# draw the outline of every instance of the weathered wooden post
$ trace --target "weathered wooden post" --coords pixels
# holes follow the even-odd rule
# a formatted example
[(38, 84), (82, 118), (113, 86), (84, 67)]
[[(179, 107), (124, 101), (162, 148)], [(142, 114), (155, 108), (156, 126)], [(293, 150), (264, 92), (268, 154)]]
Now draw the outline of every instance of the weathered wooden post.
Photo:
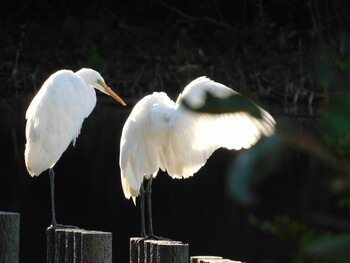
[[(75, 255), (74, 251), (76, 250), (74, 239), (74, 234), (77, 230), (79, 233), (79, 230), (70, 229), (66, 229), (68, 230), (64, 231), (65, 235), (65, 261), (63, 262), (70, 263), (74, 263)], [(78, 250), (80, 250), (80, 245), (79, 248), (77, 247)], [(81, 261), (76, 261), (79, 262)]]
[(55, 229), (48, 229), (46, 230), (47, 242), (47, 263), (55, 263)]
[(19, 247), (20, 225), (20, 214), (12, 212), (6, 212), (0, 211), (0, 263), (14, 263), (19, 262)]
[(74, 241), (73, 249), (74, 247), (74, 263), (78, 263), (81, 262), (81, 232), (79, 231), (75, 231), (77, 232), (74, 232), (73, 243)]
[(94, 231), (82, 231), (81, 234), (81, 263), (112, 263), (112, 234), (108, 232)]
[(208, 262), (208, 260), (221, 260), (224, 258), (217, 256), (192, 256), (190, 259), (190, 263), (201, 263)]
[(63, 263), (65, 259), (65, 230), (63, 229), (56, 229), (55, 234), (55, 262), (59, 263), (61, 262)]
[(139, 238), (130, 238), (130, 263), (185, 263), (189, 263), (189, 245), (178, 241), (164, 240), (150, 240)]
[(144, 244), (145, 238), (135, 237), (134, 238), (130, 238), (130, 263), (144, 263)]
[(192, 256), (190, 259), (190, 263), (243, 263), (243, 262), (226, 259), (223, 258), (219, 256)]
[(47, 263), (112, 263), (112, 234), (109, 232), (91, 231), (80, 229), (49, 229), (47, 232)]
[(153, 258), (155, 258), (157, 263), (169, 262), (170, 263), (188, 263), (189, 261), (189, 245), (178, 241), (172, 241), (158, 240), (160, 241), (155, 241), (150, 244), (151, 246), (150, 252), (153, 254)]

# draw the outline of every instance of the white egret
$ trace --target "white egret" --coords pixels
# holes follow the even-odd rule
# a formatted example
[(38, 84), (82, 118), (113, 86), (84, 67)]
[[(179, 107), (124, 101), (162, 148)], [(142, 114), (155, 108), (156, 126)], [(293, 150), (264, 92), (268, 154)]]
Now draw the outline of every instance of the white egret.
[(52, 222), (51, 227), (57, 228), (65, 226), (57, 224), (55, 213), (54, 190), (54, 166), (72, 141), (73, 146), (80, 132), (84, 119), (89, 116), (96, 104), (96, 94), (94, 88), (110, 96), (125, 106), (125, 102), (106, 85), (104, 80), (100, 74), (94, 70), (87, 68), (83, 68), (76, 72), (68, 70), (60, 70), (51, 75), (44, 83), (36, 95), (31, 102), (26, 112), (26, 128), (25, 163), (28, 171), (31, 176), (38, 176), (49, 168), (51, 195), (51, 204)]
[(275, 129), (275, 121), (269, 113), (257, 106), (257, 110), (261, 112), (261, 118), (256, 118), (246, 112), (219, 114), (200, 113), (189, 110), (181, 104), (182, 100), (193, 107), (203, 106), (207, 92), (221, 99), (238, 93), (224, 85), (213, 81), (205, 77), (199, 77), (187, 85), (175, 103), (164, 92), (156, 92), (143, 98), (136, 104), (124, 125), (120, 143), (120, 156), (119, 163), (121, 171), (121, 181), (124, 194), (127, 199), (132, 198), (136, 205), (136, 197), (140, 195), (141, 217), (141, 237), (147, 237), (145, 225), (145, 196), (147, 197), (148, 213), (148, 237), (154, 237), (152, 222), (151, 195), (152, 181), (160, 169), (167, 172), (172, 178), (187, 178), (195, 173), (202, 167), (213, 152), (220, 147), (238, 150), (242, 148), (248, 148), (257, 142), (260, 137), (272, 135)]

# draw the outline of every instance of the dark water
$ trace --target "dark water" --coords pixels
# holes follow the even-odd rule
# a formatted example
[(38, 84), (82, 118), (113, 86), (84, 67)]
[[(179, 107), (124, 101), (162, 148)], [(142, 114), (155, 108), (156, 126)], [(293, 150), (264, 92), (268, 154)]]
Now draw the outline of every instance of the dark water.
[[(190, 247), (190, 255), (218, 255), (231, 259), (251, 262), (290, 262), (291, 256), (289, 246), (267, 233), (262, 232), (252, 226), (248, 221), (248, 216), (254, 214), (268, 219), (277, 214), (284, 214), (302, 216), (317, 202), (312, 191), (318, 184), (311, 183), (315, 173), (319, 174), (317, 162), (291, 149), (284, 154), (272, 175), (262, 182), (257, 190), (260, 202), (249, 208), (237, 203), (228, 196), (226, 186), (228, 164), (235, 158), (236, 153), (221, 149), (214, 153), (203, 168), (193, 177), (186, 180), (174, 180), (161, 172), (153, 183), (153, 201), (155, 234), (189, 243)], [(70, 146), (55, 167), (56, 177), (56, 205), (57, 219), (59, 223), (75, 225), (85, 229), (113, 232), (113, 254), (114, 262), (129, 262), (129, 237), (138, 236), (140, 231), (139, 210), (131, 201), (124, 198), (121, 187), (118, 161), (119, 151), (119, 143), (122, 127), (132, 107), (123, 108), (110, 100), (99, 98), (96, 108), (85, 122), (75, 147)], [(25, 140), (24, 131), (25, 124), (24, 115), (30, 99), (19, 98), (1, 102), (1, 156), (0, 189), (0, 210), (19, 212), (21, 216), (21, 233), (20, 242), (21, 262), (46, 262), (46, 229), (50, 224), (50, 202), (48, 172), (31, 179), (25, 168), (23, 157)], [(305, 124), (311, 125), (312, 118), (297, 121), (292, 118), (288, 120), (301, 129), (306, 129)], [(273, 114), (277, 120), (282, 116), (278, 110)]]

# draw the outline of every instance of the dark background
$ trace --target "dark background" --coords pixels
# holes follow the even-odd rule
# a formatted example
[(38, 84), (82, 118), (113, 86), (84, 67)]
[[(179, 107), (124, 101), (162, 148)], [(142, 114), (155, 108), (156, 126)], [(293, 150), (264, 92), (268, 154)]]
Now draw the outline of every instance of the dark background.
[[(2, 155), (0, 177), (0, 210), (21, 212), (21, 262), (45, 262), (46, 244), (45, 228), (50, 224), (49, 183), (47, 173), (32, 179), (26, 171), (23, 158), (24, 146), (25, 110), (45, 79), (56, 70), (64, 68), (75, 70), (85, 67), (91, 67), (101, 72), (106, 81), (127, 103), (129, 107), (123, 108), (104, 96), (99, 94), (96, 108), (85, 122), (75, 148), (70, 146), (55, 167), (56, 177), (57, 216), (59, 222), (94, 230), (109, 231), (113, 233), (114, 262), (128, 262), (129, 238), (139, 234), (139, 209), (124, 198), (120, 183), (118, 162), (120, 133), (123, 125), (135, 102), (153, 91), (166, 91), (173, 100), (188, 82), (198, 76), (205, 75), (249, 96), (273, 115), (278, 123), (287, 124), (290, 129), (309, 133), (317, 138), (324, 139), (319, 129), (319, 118), (331, 96), (348, 90), (350, 62), (349, 1), (310, 0), (274, 1), (239, 1), (217, 0), (187, 1), (156, 1), (12, 1), (2, 2), (0, 7), (0, 74)], [(192, 178), (185, 180), (173, 180), (164, 173), (160, 173), (154, 183), (154, 225), (156, 234), (190, 243), (190, 255), (216, 255), (248, 262), (333, 262), (306, 255), (302, 249), (306, 233), (344, 233), (349, 231), (348, 208), (336, 206), (339, 196), (329, 191), (328, 176), (334, 172), (318, 159), (292, 147), (284, 146), (272, 171), (255, 182), (253, 189), (259, 201), (253, 205), (244, 205), (234, 199), (227, 188), (230, 166), (239, 153), (221, 149), (214, 153), (203, 168)]]
[[(176, 94), (182, 90), (183, 85), (199, 75), (206, 75), (243, 92), (260, 92), (278, 100), (284, 96), (287, 84), (315, 91), (326, 88), (340, 89), (349, 81), (347, 71), (338, 72), (333, 66), (343, 69), (347, 66), (349, 39), (348, 33), (349, 29), (348, 3), (344, 1), (311, 0), (307, 1), (237, 1), (233, 3), (225, 0), (185, 1), (79, 1), (72, 2), (60, 1), (15, 1), (3, 2), (1, 10), (1, 91), (8, 95), (12, 95), (14, 90), (19, 93), (36, 91), (43, 81), (56, 70), (63, 68), (78, 69), (84, 66), (90, 66), (102, 72), (106, 79), (110, 79), (110, 85), (116, 88), (123, 97), (138, 97), (153, 90), (163, 90), (172, 91)], [(327, 60), (339, 59), (336, 65), (328, 65)], [(329, 76), (323, 76), (326, 69), (329, 69)]]

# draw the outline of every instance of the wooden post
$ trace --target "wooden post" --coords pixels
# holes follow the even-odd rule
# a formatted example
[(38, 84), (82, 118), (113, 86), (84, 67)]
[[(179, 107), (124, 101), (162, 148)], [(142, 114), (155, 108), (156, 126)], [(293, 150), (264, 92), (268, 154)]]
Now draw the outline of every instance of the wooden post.
[(56, 229), (55, 234), (55, 262), (58, 263), (64, 262), (65, 258), (65, 230), (63, 229)]
[[(65, 235), (65, 263), (74, 263), (75, 253), (74, 254), (75, 248), (74, 237), (74, 233), (77, 232), (73, 229), (66, 229), (68, 230), (64, 231)], [(80, 251), (80, 246), (76, 248)], [(78, 232), (79, 234), (79, 229)]]
[(149, 263), (153, 262), (153, 263), (157, 262), (157, 256), (156, 251), (155, 240), (145, 240), (144, 243), (143, 254), (144, 252), (144, 263)]
[(190, 259), (190, 263), (205, 263), (209, 261), (207, 260), (221, 260), (224, 258), (217, 256), (192, 256)]
[(20, 225), (20, 213), (6, 212), (0, 211), (0, 263), (14, 263), (19, 262), (19, 247)]
[(81, 236), (81, 263), (112, 263), (112, 235), (111, 233), (96, 231), (82, 231)]
[(157, 259), (156, 263), (160, 263), (164, 262), (175, 263), (188, 263), (189, 261), (189, 245), (187, 244), (182, 243), (178, 241), (163, 241), (159, 240), (161, 241), (156, 241), (151, 243), (151, 250), (152, 254), (157, 254), (152, 256)]
[(144, 243), (145, 239), (140, 237), (133, 237), (135, 238), (130, 238), (130, 263), (144, 263)]
[(47, 240), (47, 263), (55, 263), (55, 229), (49, 228), (48, 228), (46, 232)]
[(112, 263), (112, 234), (108, 232), (93, 231), (89, 231), (81, 229), (47, 229), (47, 263), (93, 263)]
[(139, 238), (130, 238), (130, 263), (161, 263), (165, 262), (170, 263), (189, 263), (189, 245), (178, 241), (164, 240), (150, 240)]
[(81, 261), (81, 232), (79, 231), (75, 231), (74, 234), (73, 240), (74, 244), (73, 246), (74, 250), (74, 263), (80, 263)]
[(192, 256), (190, 259), (190, 263), (242, 263), (244, 262), (229, 260), (230, 259), (225, 259), (221, 257), (217, 256)]

